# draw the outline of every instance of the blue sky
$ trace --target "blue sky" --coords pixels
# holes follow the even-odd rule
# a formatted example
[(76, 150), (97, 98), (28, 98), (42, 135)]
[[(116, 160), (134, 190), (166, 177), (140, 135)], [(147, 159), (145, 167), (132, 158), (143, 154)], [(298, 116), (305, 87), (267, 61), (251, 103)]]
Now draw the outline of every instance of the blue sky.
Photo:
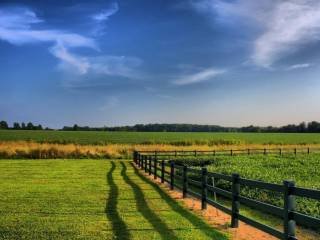
[(320, 59), (320, 2), (315, 0), (196, 0), (177, 0), (61, 1), (2, 1), (0, 3), (0, 118), (12, 122), (30, 121), (52, 127), (75, 124), (95, 126), (146, 123), (182, 123), (217, 124), (226, 126), (263, 125), (281, 125), (303, 121), (320, 120)]

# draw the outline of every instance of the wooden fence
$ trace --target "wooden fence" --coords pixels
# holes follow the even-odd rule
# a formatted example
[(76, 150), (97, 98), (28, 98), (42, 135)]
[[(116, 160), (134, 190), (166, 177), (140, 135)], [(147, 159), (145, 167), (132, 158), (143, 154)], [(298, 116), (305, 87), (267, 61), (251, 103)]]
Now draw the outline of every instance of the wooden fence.
[(139, 151), (140, 154), (151, 155), (156, 155), (164, 157), (179, 157), (196, 156), (194, 157), (201, 156), (216, 156), (227, 155), (231, 156), (242, 155), (253, 155), (257, 154), (266, 155), (270, 154), (275, 155), (279, 155), (281, 156), (287, 154), (292, 154), (296, 155), (299, 154), (303, 154), (320, 153), (320, 148), (311, 148), (272, 148), (266, 149), (268, 148), (258, 149), (239, 149), (217, 150), (196, 150), (188, 151), (184, 150), (168, 151)]
[[(134, 152), (133, 157), (134, 162), (137, 166), (156, 178), (161, 178), (161, 183), (167, 182), (172, 190), (176, 188), (181, 190), (184, 198), (189, 195), (201, 200), (201, 205), (202, 209), (206, 209), (207, 203), (226, 213), (231, 215), (231, 227), (236, 228), (239, 226), (238, 222), (242, 221), (250, 225), (274, 236), (280, 239), (291, 240), (297, 239), (295, 234), (296, 222), (313, 228), (320, 229), (320, 219), (300, 213), (295, 211), (295, 196), (318, 200), (320, 200), (320, 191), (296, 187), (294, 182), (290, 181), (284, 181), (282, 185), (246, 179), (239, 176), (239, 174), (226, 175), (218, 173), (208, 172), (205, 167), (200, 170), (177, 164), (173, 161), (168, 161), (168, 159), (158, 159), (158, 156), (163, 156), (168, 152), (138, 152)], [(283, 208), (276, 206), (242, 196), (241, 197), (240, 190), (241, 186), (249, 187), (262, 190), (266, 190), (282, 194), (284, 202)], [(283, 232), (245, 216), (240, 213), (240, 204), (242, 204), (267, 213), (274, 215), (283, 219)], [(216, 179), (221, 179), (231, 183), (231, 189), (230, 191), (214, 186), (208, 184), (208, 177)], [(208, 192), (214, 195), (217, 194), (227, 199), (231, 200), (231, 208), (226, 207), (210, 197)], [(196, 175), (201, 181), (189, 178), (189, 174)]]

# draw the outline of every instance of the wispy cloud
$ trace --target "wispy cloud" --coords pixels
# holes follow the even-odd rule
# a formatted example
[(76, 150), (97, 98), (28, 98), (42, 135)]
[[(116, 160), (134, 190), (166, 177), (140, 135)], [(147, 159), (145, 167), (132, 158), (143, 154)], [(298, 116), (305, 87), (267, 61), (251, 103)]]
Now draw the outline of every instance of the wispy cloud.
[(212, 68), (208, 68), (191, 74), (184, 74), (184, 75), (179, 77), (173, 81), (173, 84), (178, 85), (186, 85), (193, 84), (205, 81), (211, 80), (222, 74), (226, 72), (225, 70), (218, 69)]
[(142, 63), (142, 60), (138, 58), (134, 57), (120, 56), (101, 56), (97, 57), (89, 58), (91, 70), (98, 74), (110, 75), (131, 78), (138, 78), (142, 77), (138, 69)]
[[(84, 36), (79, 34), (58, 29), (48, 29), (43, 27), (39, 30), (38, 24), (46, 22), (38, 18), (34, 12), (27, 8), (15, 8), (6, 8), (0, 9), (0, 39), (8, 42), (14, 45), (19, 45), (41, 43), (47, 42), (53, 45), (48, 49), (51, 54), (60, 60), (59, 67), (61, 70), (82, 75), (89, 73), (124, 77), (131, 78), (138, 78), (140, 75), (137, 69), (142, 62), (139, 58), (123, 56), (108, 56), (106, 55), (91, 57), (82, 56), (71, 52), (71, 49), (80, 47), (98, 50), (98, 47), (96, 39)], [(97, 14), (92, 16), (97, 25), (104, 24), (107, 19), (118, 11), (118, 4), (114, 3), (109, 9), (104, 10)]]
[(269, 68), (277, 61), (286, 57), (300, 50), (305, 44), (320, 40), (320, 2), (316, 0), (288, 0), (284, 1), (274, 0), (238, 0), (230, 2), (219, 0), (203, 0), (199, 1), (192, 1), (193, 7), (202, 12), (208, 14), (214, 18), (224, 22), (231, 21), (233, 25), (243, 21), (249, 24), (253, 24), (260, 30), (260, 34), (256, 37), (253, 43), (253, 48), (251, 57), (251, 61), (255, 64), (262, 67)]
[(107, 19), (108, 21), (110, 17), (115, 14), (119, 11), (119, 6), (117, 2), (114, 2), (107, 8), (92, 15), (91, 17), (93, 21), (93, 35), (97, 36), (101, 35), (105, 33), (106, 23)]
[(100, 11), (100, 12), (93, 15), (92, 18), (93, 19), (98, 22), (100, 22), (108, 20), (110, 16), (111, 16), (117, 13), (119, 9), (118, 3), (112, 3), (110, 8)]
[(53, 44), (49, 51), (62, 62), (72, 66), (81, 73), (86, 73), (88, 65), (83, 58), (74, 56), (69, 50), (70, 48), (81, 47), (97, 49), (97, 45), (95, 40), (75, 33), (53, 29), (45, 29), (37, 30), (37, 24), (45, 21), (38, 18), (34, 12), (26, 8), (6, 8), (4, 9), (0, 9), (0, 39), (8, 42), (14, 45), (18, 45), (47, 42)]
[(272, 65), (272, 63), (299, 50), (304, 44), (320, 40), (320, 27), (319, 23), (320, 19), (320, 2), (310, 1), (283, 1), (275, 6), (274, 10), (271, 14), (265, 31), (255, 42), (255, 50), (252, 58), (255, 63), (264, 67), (268, 67)]
[(299, 64), (295, 64), (290, 66), (285, 69), (289, 71), (292, 70), (300, 69), (304, 68), (308, 68), (312, 66), (312, 64), (308, 63), (303, 63)]
[(51, 53), (55, 56), (61, 60), (61, 62), (59, 66), (62, 70), (66, 70), (77, 73), (82, 74), (86, 74), (90, 68), (90, 64), (87, 58), (75, 55), (70, 53), (63, 44), (59, 43), (58, 43), (50, 49)]

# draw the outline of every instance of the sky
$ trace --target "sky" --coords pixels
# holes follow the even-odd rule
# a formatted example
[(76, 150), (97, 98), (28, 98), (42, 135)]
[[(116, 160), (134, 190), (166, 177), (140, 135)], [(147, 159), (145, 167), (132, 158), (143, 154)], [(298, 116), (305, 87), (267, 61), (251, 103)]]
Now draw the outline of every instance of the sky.
[(320, 121), (320, 0), (151, 0), (86, 1), (28, 1), (0, 0), (0, 119), (10, 122), (31, 122), (54, 128), (76, 124), (94, 126), (132, 125), (139, 123), (179, 123), (214, 124), (226, 126), (269, 125), (277, 126), (305, 121)]

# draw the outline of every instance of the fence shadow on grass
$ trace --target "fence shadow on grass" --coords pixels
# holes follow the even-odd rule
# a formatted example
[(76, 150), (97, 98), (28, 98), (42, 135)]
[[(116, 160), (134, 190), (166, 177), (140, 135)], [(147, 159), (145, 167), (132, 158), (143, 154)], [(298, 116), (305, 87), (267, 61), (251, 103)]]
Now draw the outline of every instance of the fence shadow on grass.
[(133, 163), (131, 163), (134, 170), (138, 177), (143, 181), (148, 184), (150, 184), (153, 188), (170, 207), (170, 208), (182, 217), (188, 220), (195, 228), (199, 228), (206, 235), (210, 238), (213, 239), (226, 239), (224, 235), (216, 231), (197, 216), (192, 213), (179, 204), (167, 194), (154, 182), (148, 179), (144, 176), (140, 174), (138, 169), (135, 167)]
[(110, 187), (110, 191), (106, 203), (105, 212), (107, 217), (111, 223), (112, 224), (112, 228), (115, 238), (115, 239), (128, 240), (130, 239), (130, 235), (127, 227), (125, 223), (121, 218), (117, 210), (117, 202), (119, 194), (119, 190), (117, 185), (116, 184), (113, 179), (113, 173), (116, 167), (115, 163), (112, 160), (111, 164), (112, 166), (110, 170), (107, 174), (107, 183)]
[(127, 167), (124, 162), (121, 162), (122, 168), (121, 174), (125, 182), (129, 185), (130, 185), (134, 193), (136, 202), (137, 209), (149, 223), (153, 226), (154, 230), (158, 232), (160, 235), (162, 239), (167, 240), (167, 239), (174, 240), (178, 240), (178, 239), (174, 234), (174, 233), (160, 218), (148, 205), (144, 194), (142, 190), (139, 186), (139, 185), (134, 182), (128, 177), (127, 172)]

